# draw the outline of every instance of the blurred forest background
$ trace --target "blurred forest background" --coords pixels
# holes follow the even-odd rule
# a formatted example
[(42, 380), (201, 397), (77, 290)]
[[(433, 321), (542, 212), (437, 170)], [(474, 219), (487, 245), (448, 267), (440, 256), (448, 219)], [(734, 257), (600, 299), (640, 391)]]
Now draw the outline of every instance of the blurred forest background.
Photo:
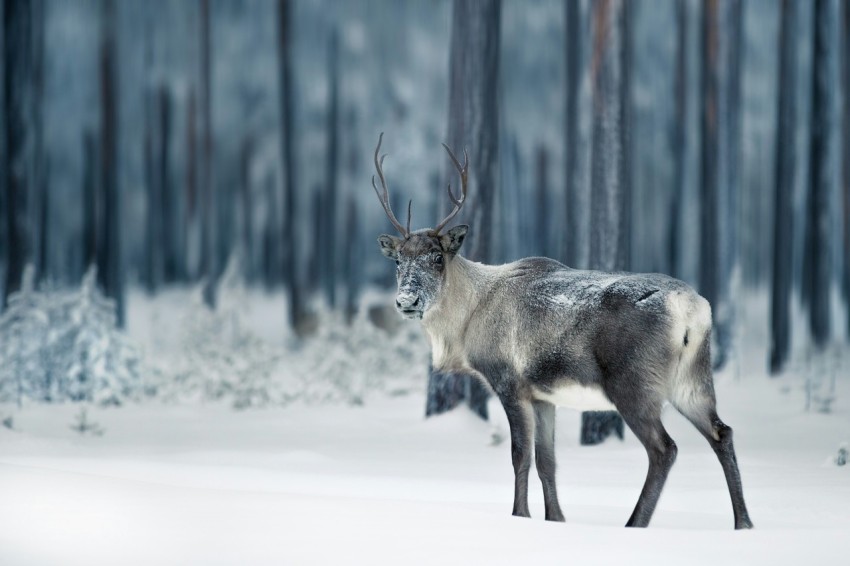
[[(205, 302), (212, 307), (228, 263), (249, 288), (286, 293), (288, 307), (276, 315), (304, 340), (321, 332), (319, 310), (336, 312), (349, 324), (360, 311), (365, 290), (394, 287), (393, 271), (379, 252), (374, 238), (391, 228), (369, 185), (377, 134), (384, 130), (385, 169), (397, 214), (413, 199), (413, 229), (433, 225), (450, 206), (444, 191), (453, 171), (439, 143), (470, 150), (470, 203), (457, 220), (473, 225), (465, 253), (476, 260), (495, 263), (542, 254), (577, 268), (663, 272), (688, 281), (714, 304), (716, 364), (720, 368), (741, 348), (735, 317), (749, 292), (770, 296), (763, 326), (770, 335), (769, 371), (779, 374), (788, 363), (794, 336), (802, 337), (809, 353), (846, 350), (850, 313), (850, 2), (839, 0), (466, 0), (444, 1), (344, 0), (7, 0), (3, 1), (0, 136), (0, 287), (5, 308), (19, 290), (78, 288), (90, 266), (96, 266), (97, 287), (114, 303), (118, 328), (125, 324), (127, 289), (140, 288), (152, 296), (174, 286), (203, 284)], [(474, 390), (442, 383), (443, 396), (475, 397)], [(13, 320), (6, 312), (4, 337), (10, 349)]]

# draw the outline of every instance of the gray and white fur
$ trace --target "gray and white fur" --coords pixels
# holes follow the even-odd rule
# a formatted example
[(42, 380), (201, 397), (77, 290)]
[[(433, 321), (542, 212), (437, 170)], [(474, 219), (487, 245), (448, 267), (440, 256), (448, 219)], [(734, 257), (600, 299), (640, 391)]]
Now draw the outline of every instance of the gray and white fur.
[[(572, 269), (548, 258), (534, 257), (499, 266), (471, 262), (458, 254), (469, 228), (462, 224), (440, 234), (446, 220), (436, 229), (406, 231), (395, 221), (403, 237), (383, 235), (378, 238), (383, 255), (397, 262), (397, 308), (404, 317), (421, 321), (431, 345), (434, 370), (472, 375), (489, 386), (502, 403), (510, 425), (512, 459), (515, 475), (513, 515), (528, 517), (528, 478), (533, 454), (544, 492), (546, 520), (564, 521), (557, 495), (555, 476), (554, 425), (556, 405), (581, 410), (617, 410), (648, 452), (649, 466), (645, 484), (627, 526), (647, 527), (678, 449), (661, 422), (661, 411), (668, 401), (696, 427), (713, 448), (725, 473), (733, 508), (735, 529), (751, 528), (732, 440), (732, 429), (717, 416), (710, 355), (711, 308), (708, 302), (685, 283), (661, 274), (610, 273)], [(463, 196), (457, 200), (449, 189), (456, 213), (465, 198), (466, 163), (462, 167), (448, 151), (462, 177)], [(386, 195), (386, 187), (376, 152), (376, 163)]]

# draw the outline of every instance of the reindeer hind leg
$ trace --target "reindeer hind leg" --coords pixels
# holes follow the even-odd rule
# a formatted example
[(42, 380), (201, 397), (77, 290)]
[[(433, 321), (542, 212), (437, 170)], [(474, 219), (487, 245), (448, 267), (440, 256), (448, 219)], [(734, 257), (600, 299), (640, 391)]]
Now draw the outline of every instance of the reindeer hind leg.
[(733, 508), (735, 529), (753, 528), (753, 524), (749, 517), (744, 499), (741, 479), (733, 443), (733, 430), (720, 419), (716, 410), (716, 398), (714, 390), (708, 338), (690, 367), (681, 369), (685, 373), (680, 377), (677, 394), (673, 395), (671, 402), (697, 429), (707, 440), (718, 458), (724, 472)]

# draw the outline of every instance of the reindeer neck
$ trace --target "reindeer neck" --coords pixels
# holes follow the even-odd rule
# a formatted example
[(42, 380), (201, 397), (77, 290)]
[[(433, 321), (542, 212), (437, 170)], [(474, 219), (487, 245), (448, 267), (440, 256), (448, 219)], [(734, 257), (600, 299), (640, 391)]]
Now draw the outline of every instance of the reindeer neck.
[(446, 276), (439, 300), (423, 317), (423, 324), (429, 334), (448, 337), (466, 327), (466, 323), (477, 308), (481, 299), (491, 288), (497, 276), (496, 267), (471, 261), (457, 255), (446, 266)]

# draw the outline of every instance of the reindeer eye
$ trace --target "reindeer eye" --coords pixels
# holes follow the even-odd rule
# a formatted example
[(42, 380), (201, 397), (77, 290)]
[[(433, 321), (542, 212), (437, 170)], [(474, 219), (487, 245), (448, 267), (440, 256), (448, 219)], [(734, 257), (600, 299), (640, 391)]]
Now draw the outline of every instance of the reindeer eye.
[(442, 254), (436, 254), (433, 258), (433, 263), (436, 265), (441, 266), (443, 263), (443, 258)]
[(395, 260), (395, 264), (398, 266), (400, 266), (400, 262), (399, 260)]

